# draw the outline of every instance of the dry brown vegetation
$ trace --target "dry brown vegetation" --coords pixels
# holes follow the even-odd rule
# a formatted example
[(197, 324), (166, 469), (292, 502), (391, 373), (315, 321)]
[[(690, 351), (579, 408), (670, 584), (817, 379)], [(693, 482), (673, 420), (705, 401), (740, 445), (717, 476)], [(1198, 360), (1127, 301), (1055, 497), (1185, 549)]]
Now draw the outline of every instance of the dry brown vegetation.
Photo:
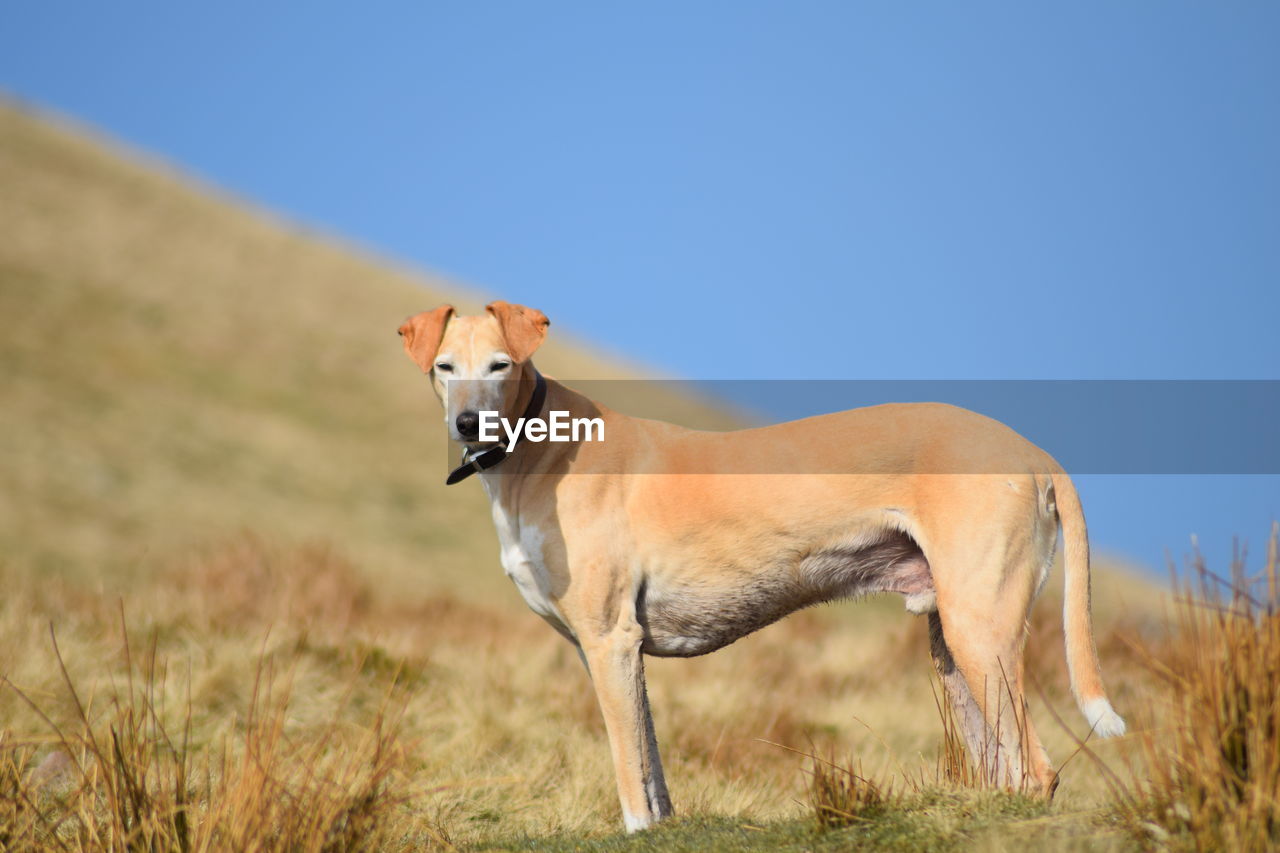
[[(0, 314), (10, 319), (0, 351), (0, 667), (0, 849), (393, 849), (613, 844), (620, 821), (602, 723), (577, 655), (522, 604), (499, 570), (489, 514), (475, 482), (444, 491), (444, 442), (436, 409), (393, 334), (403, 316), (442, 300), (443, 283), (412, 277), (274, 223), (94, 141), (7, 106), (0, 110)], [(1275, 824), (1275, 593), (1182, 614), (1166, 632), (1161, 594), (1150, 583), (1104, 567), (1095, 576), (1098, 643), (1113, 701), (1138, 732), (1123, 742), (1077, 746), (1085, 727), (1067, 694), (1057, 582), (1035, 608), (1027, 664), (1040, 688), (1029, 708), (1055, 761), (1069, 760), (1053, 807), (1006, 798), (965, 773), (931, 683), (925, 624), (887, 598), (806, 611), (706, 659), (651, 661), (648, 676), (672, 794), (683, 821), (649, 836), (654, 846), (744, 848), (845, 846), (857, 842), (921, 849), (990, 847), (1262, 844)], [(621, 368), (571, 344), (551, 343), (538, 364), (568, 379), (626, 375)], [(695, 401), (667, 399), (673, 419), (709, 417)], [(815, 767), (801, 753), (857, 757)], [(813, 811), (826, 802), (825, 833), (814, 835)]]
[[(611, 833), (620, 821), (604, 734), (587, 679), (568, 645), (520, 606), (472, 604), (450, 596), (378, 586), (327, 547), (276, 546), (245, 536), (181, 561), (131, 589), (103, 593), (72, 582), (7, 571), (0, 614), (0, 668), (15, 689), (1, 690), (0, 799), (12, 837), (97, 847), (104, 839), (189, 838), (190, 849), (214, 849), (254, 837), (264, 847), (347, 849), (358, 830), (362, 842), (391, 849), (565, 833)], [(650, 681), (674, 796), (682, 812), (770, 820), (805, 814), (806, 762), (792, 750), (852, 752), (873, 777), (903, 779), (931, 774), (941, 738), (922, 623), (888, 600), (810, 610), (704, 660), (651, 662)], [(1101, 805), (1108, 791), (1098, 771), (1078, 761), (1067, 772), (1058, 806), (1068, 812)], [(1119, 603), (1144, 587), (1115, 580), (1102, 582), (1108, 628), (1137, 636), (1151, 627), (1120, 615)], [(1052, 651), (1040, 676), (1061, 713), (1071, 717), (1059, 634), (1049, 627)], [(1132, 654), (1107, 660), (1121, 698), (1133, 689), (1137, 662)], [(1050, 729), (1047, 740), (1059, 760), (1073, 751), (1070, 735)], [(1052, 597), (1037, 610), (1047, 624), (1058, 622)]]
[(1197, 553), (1187, 580), (1177, 581), (1179, 595), (1164, 643), (1145, 652), (1145, 666), (1162, 681), (1153, 692), (1158, 704), (1143, 709), (1140, 719), (1146, 724), (1139, 737), (1140, 755), (1132, 761), (1126, 780), (1117, 783), (1119, 808), (1138, 838), (1207, 850), (1268, 850), (1280, 845), (1280, 560), (1277, 553), (1280, 535), (1273, 529), (1264, 566), (1255, 575), (1239, 553), (1224, 574), (1215, 573)]

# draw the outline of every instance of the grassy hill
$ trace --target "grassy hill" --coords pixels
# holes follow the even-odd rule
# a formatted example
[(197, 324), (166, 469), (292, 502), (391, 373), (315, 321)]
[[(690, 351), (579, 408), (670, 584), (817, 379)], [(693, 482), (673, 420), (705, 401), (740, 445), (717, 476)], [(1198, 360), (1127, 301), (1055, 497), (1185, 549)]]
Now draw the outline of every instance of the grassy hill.
[[(74, 789), (79, 815), (111, 813), (113, 790), (95, 770), (94, 738), (125, 738), (115, 764), (145, 767), (156, 815), (177, 813), (164, 795), (188, 789), (163, 775), (171, 760), (152, 724), (186, 732), (186, 750), (203, 814), (193, 831), (213, 848), (233, 846), (254, 815), (278, 828), (299, 820), (297, 841), (374, 817), (382, 846), (517, 846), (553, 832), (563, 847), (616, 832), (619, 818), (604, 733), (586, 677), (569, 647), (522, 607), (500, 570), (488, 511), (477, 483), (444, 489), (445, 442), (439, 410), (419, 372), (404, 358), (395, 331), (404, 316), (445, 301), (475, 312), (480, 300), (447, 282), (406, 271), (286, 224), (102, 140), (13, 106), (0, 106), (0, 556), (0, 671), (26, 698), (0, 687), (0, 848), (8, 826), (41, 826), (18, 792), (70, 753), (89, 784)], [(888, 599), (803, 613), (704, 660), (652, 662), (649, 678), (672, 791), (681, 814), (696, 816), (684, 845), (747, 846), (756, 822), (777, 821), (764, 844), (815, 845), (806, 822), (804, 761), (778, 745), (853, 753), (901, 787), (932, 768), (941, 730), (931, 693), (923, 624)], [(1077, 758), (1053, 807), (929, 792), (916, 802), (913, 847), (959, 850), (993, 837), (1123, 845), (1125, 836), (1095, 812), (1108, 789), (1096, 768)], [(1144, 705), (1150, 683), (1127, 639), (1149, 634), (1154, 604), (1147, 584), (1104, 571), (1096, 583), (1100, 648), (1120, 712)], [(1083, 732), (1066, 692), (1055, 579), (1036, 612), (1029, 659), (1046, 692), (1031, 708), (1053, 757), (1061, 764), (1075, 745), (1046, 712), (1047, 703)], [(577, 345), (554, 326), (539, 368), (568, 380), (634, 376), (636, 370)], [(700, 402), (657, 394), (645, 410), (704, 427), (733, 421)], [(83, 849), (100, 849), (90, 822), (77, 817), (64, 828)], [(58, 636), (65, 676), (48, 638), (51, 621)], [(336, 773), (342, 797), (315, 783)], [(68, 684), (94, 700), (83, 714)], [(395, 725), (379, 723), (377, 711), (390, 705)], [(537, 292), (503, 295), (536, 306)], [(854, 843), (849, 836), (828, 836), (822, 845)], [(262, 787), (263, 766), (279, 788)]]
[[(408, 272), (280, 222), (126, 151), (11, 106), (1, 106), (0, 128), (0, 314), (7, 322), (0, 344), (0, 472), (0, 555), (13, 565), (126, 577), (194, 543), (215, 542), (246, 528), (283, 539), (334, 541), (372, 572), (451, 582), (495, 561), (488, 518), (478, 487), (443, 488), (446, 447), (440, 414), (422, 377), (403, 355), (395, 331), (404, 316), (449, 300), (468, 313), (480, 309), (477, 297), (441, 280)], [(549, 374), (580, 379), (633, 376), (620, 364), (572, 344), (558, 328), (537, 361)], [(536, 291), (511, 297), (537, 305)]]

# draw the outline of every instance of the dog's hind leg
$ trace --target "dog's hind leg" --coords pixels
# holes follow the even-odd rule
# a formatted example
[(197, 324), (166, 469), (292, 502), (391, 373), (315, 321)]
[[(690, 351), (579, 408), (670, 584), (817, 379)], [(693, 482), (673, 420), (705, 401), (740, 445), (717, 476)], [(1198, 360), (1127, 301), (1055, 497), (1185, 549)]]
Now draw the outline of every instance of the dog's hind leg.
[[(1028, 789), (1051, 796), (1058, 781), (1026, 710), (1023, 685), (1023, 651), (1027, 613), (1038, 577), (1033, 572), (1014, 567), (999, 570), (995, 577), (977, 570), (957, 578), (944, 571), (947, 578), (938, 585), (938, 613), (930, 616), (935, 661), (965, 732), (971, 760), (995, 769), (998, 782), (1019, 789)], [(956, 550), (941, 555), (934, 565), (973, 566), (976, 556), (995, 557)], [(986, 725), (979, 725), (976, 709)], [(963, 690), (955, 675), (963, 677)]]
[(975, 762), (980, 762), (996, 748), (982, 711), (975, 700), (946, 643), (939, 614), (935, 611), (928, 614), (931, 657), (945, 693), (945, 698), (964, 738), (967, 751)]

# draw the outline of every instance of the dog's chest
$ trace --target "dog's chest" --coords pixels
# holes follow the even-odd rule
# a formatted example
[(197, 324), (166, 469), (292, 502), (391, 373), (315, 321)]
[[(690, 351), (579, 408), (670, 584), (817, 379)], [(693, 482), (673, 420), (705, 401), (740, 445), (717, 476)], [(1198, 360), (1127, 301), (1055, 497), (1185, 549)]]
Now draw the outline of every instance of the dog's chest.
[(501, 550), (501, 562), (506, 574), (514, 583), (528, 606), (567, 636), (571, 636), (571, 632), (557, 606), (552, 591), (552, 586), (544, 555), (545, 535), (536, 525), (521, 524), (518, 518), (507, 513), (500, 503), (494, 502), (493, 515)]

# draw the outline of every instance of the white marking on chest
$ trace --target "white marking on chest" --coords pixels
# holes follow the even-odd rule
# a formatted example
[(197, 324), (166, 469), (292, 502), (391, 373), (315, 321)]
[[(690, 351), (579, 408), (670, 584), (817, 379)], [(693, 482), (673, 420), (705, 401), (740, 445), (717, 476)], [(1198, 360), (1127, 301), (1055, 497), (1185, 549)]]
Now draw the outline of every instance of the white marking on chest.
[(514, 518), (496, 501), (493, 505), (493, 516), (501, 549), (501, 562), (507, 575), (515, 584), (530, 609), (562, 630), (568, 630), (564, 619), (557, 606), (551, 591), (551, 580), (546, 566), (543, 548), (545, 536), (538, 527), (528, 524), (520, 524), (518, 517)]

